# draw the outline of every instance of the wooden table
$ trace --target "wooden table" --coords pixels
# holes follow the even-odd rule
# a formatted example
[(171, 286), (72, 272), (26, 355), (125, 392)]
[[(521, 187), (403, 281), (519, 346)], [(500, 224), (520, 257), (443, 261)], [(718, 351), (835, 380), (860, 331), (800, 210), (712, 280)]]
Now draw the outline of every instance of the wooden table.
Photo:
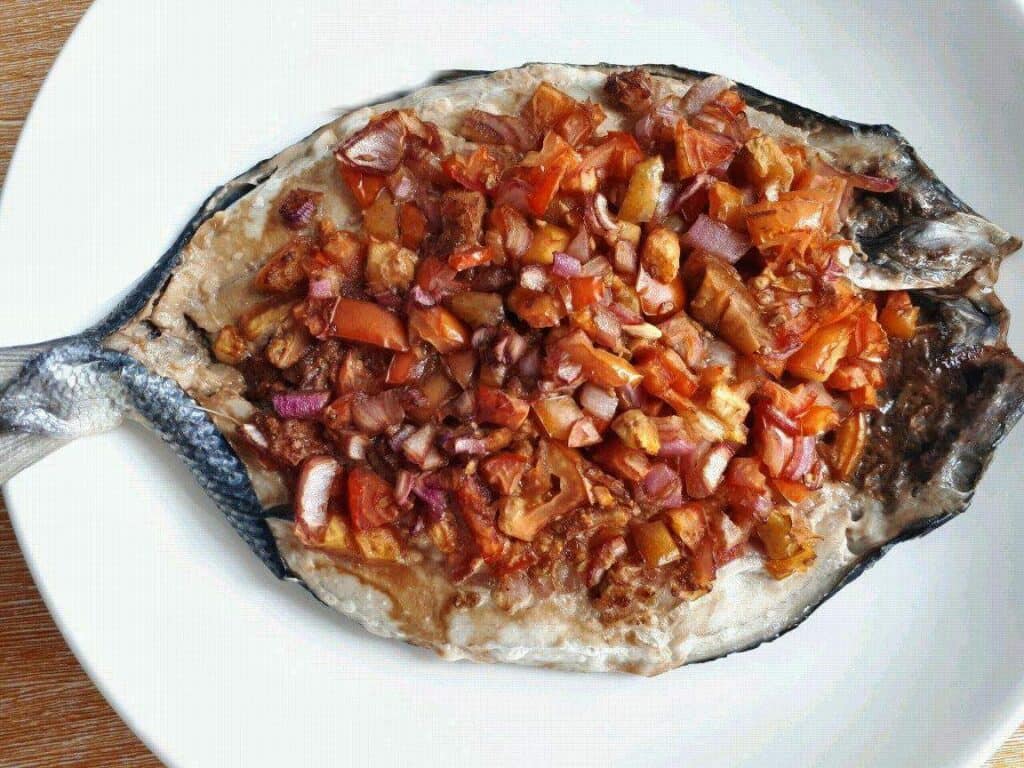
[[(161, 765), (112, 710), (76, 662), (44, 606), (22, 558), (5, 508), (0, 500), (0, 767), (31, 768), (62, 765), (117, 766), (148, 768)], [(56, 54), (89, 4), (89, 0), (0, 0), (0, 181), (2, 185), (13, 148), (30, 105)], [(987, 764), (985, 768), (1024, 768), (1024, 729), (1023, 725)]]

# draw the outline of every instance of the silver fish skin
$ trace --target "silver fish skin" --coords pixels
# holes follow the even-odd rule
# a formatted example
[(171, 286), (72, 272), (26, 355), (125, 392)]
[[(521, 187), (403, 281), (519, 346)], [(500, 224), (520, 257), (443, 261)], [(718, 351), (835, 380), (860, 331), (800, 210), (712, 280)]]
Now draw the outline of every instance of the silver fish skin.
[[(895, 194), (866, 194), (852, 214), (845, 233), (860, 246), (850, 267), (851, 278), (864, 288), (912, 290), (928, 328), (889, 364), (888, 372), (900, 388), (873, 426), (884, 439), (871, 446), (853, 485), (877, 498), (879, 523), (853, 544), (860, 558), (817, 602), (800, 607), (789, 624), (764, 642), (790, 629), (899, 542), (926, 533), (965, 510), (995, 447), (1024, 412), (1024, 367), (1005, 346), (1008, 315), (992, 291), (1000, 260), (1020, 247), (1020, 241), (974, 211), (937, 179), (902, 135), (889, 126), (859, 124), (820, 114), (741, 84), (739, 90), (749, 105), (805, 132), (845, 170), (900, 179)], [(169, 249), (105, 320), (79, 335), (40, 344), (0, 350), (0, 483), (75, 438), (114, 429), (127, 418), (145, 423), (175, 450), (223, 515), (265, 565), (278, 577), (295, 578), (283, 561), (267, 518), (287, 515), (283, 510), (262, 508), (245, 465), (203, 408), (175, 382), (150, 370), (129, 355), (105, 347), (102, 341), (132, 321), (165, 287), (182, 259), (182, 250), (203, 223), (261, 185), (309, 137), (231, 180), (210, 196)], [(654, 74), (695, 83), (707, 73), (665, 65), (640, 65)], [(427, 85), (445, 84), (490, 73), (453, 71), (437, 74)], [(587, 68), (608, 72), (624, 68), (602, 64)]]

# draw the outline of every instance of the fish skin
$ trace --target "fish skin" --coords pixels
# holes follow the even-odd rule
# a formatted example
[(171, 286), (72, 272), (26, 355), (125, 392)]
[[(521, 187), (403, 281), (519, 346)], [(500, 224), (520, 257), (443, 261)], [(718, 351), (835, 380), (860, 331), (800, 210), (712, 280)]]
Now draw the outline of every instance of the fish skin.
[[(851, 265), (861, 286), (911, 289), (935, 321), (936, 335), (913, 341), (906, 357), (920, 366), (959, 372), (958, 386), (988, 376), (989, 385), (974, 411), (961, 413), (957, 443), (905, 455), (897, 477), (871, 475), (886, 459), (874, 445), (854, 481), (860, 488), (881, 487), (884, 480), (899, 490), (891, 506), (897, 510), (934, 480), (949, 483), (949, 491), (939, 499), (929, 498), (929, 514), (900, 527), (894, 534), (879, 541), (864, 540), (864, 557), (818, 603), (808, 606), (798, 620), (777, 634), (787, 632), (899, 542), (922, 535), (963, 511), (995, 447), (1024, 412), (1024, 367), (1005, 347), (1007, 313), (987, 287), (995, 275), (975, 275), (1020, 247), (1020, 241), (980, 217), (936, 178), (899, 132), (887, 125), (864, 125), (826, 116), (738, 83), (738, 89), (751, 106), (774, 115), (824, 141), (885, 141), (893, 149), (872, 168), (856, 168), (858, 172), (899, 176), (902, 190), (888, 195), (867, 194), (850, 222), (849, 234), (860, 239), (864, 260)], [(196, 479), (254, 552), (280, 578), (290, 577), (265, 520), (283, 510), (262, 510), (241, 460), (205, 412), (175, 382), (150, 371), (128, 355), (101, 347), (103, 339), (133, 319), (163, 288), (180, 261), (182, 249), (202, 223), (255, 188), (275, 170), (277, 156), (262, 162), (213, 192), (166, 253), (105, 319), (81, 335), (32, 348), (24, 367), (0, 393), (0, 435), (37, 435), (51, 444), (114, 427), (127, 417), (147, 422), (186, 462)], [(892, 432), (907, 431), (914, 416), (912, 405), (901, 406), (898, 400), (878, 418), (877, 427)], [(696, 82), (708, 73), (671, 66), (639, 65), (655, 74)], [(424, 85), (441, 84), (490, 72), (458, 70), (440, 73)], [(21, 469), (0, 450), (0, 480), (6, 480), (5, 467)], [(955, 289), (939, 288), (962, 278), (964, 284)], [(3, 354), (0, 350), (0, 387), (4, 384)]]
[(266, 522), (267, 513), (258, 502), (245, 466), (206, 412), (171, 379), (155, 374), (126, 354), (99, 347), (91, 336), (62, 341), (30, 360), (0, 396), (0, 432), (36, 435), (67, 440), (111, 430), (129, 417), (144, 422), (174, 450), (229, 522), (262, 562), (279, 578), (288, 574)]

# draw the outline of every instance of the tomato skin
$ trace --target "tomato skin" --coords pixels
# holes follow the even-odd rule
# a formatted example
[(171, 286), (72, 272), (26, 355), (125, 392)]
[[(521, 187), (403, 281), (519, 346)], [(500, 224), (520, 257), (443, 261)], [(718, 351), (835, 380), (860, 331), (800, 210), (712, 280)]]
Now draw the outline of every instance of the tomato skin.
[(362, 467), (356, 467), (350, 471), (347, 486), (347, 498), (350, 515), (354, 526), (361, 531), (376, 528), (395, 521), (401, 512), (395, 501), (392, 487), (373, 471)]
[(481, 385), (477, 388), (476, 411), (476, 417), (481, 422), (518, 429), (529, 415), (530, 405), (525, 401), (496, 388)]
[(371, 302), (341, 297), (336, 300), (329, 330), (330, 335), (349, 340), (370, 344), (392, 350), (403, 352), (409, 350), (408, 337), (404, 326), (398, 316)]
[(574, 310), (580, 310), (599, 302), (605, 291), (603, 279), (599, 277), (585, 276), (568, 278)]
[(340, 174), (355, 198), (358, 206), (362, 209), (368, 208), (376, 199), (380, 191), (385, 185), (385, 177), (367, 174), (343, 164), (339, 164)]

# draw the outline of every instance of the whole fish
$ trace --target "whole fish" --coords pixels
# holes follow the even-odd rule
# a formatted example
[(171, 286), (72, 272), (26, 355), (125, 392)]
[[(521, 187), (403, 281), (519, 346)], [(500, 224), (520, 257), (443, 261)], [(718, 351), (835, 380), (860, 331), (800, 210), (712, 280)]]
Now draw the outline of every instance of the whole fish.
[[(254, 273), (290, 234), (271, 216), (281, 191), (300, 185), (323, 192), (322, 212), (342, 227), (354, 216), (335, 167), (335, 149), (387, 110), (409, 110), (440, 127), (447, 150), (468, 146), (455, 137), (459, 121), (470, 108), (511, 113), (544, 81), (580, 100), (607, 101), (605, 82), (624, 67), (535, 64), (496, 73), (449, 71), (406, 95), (348, 113), (225, 184), (209, 197), (165, 254), (103, 321), (79, 335), (0, 351), (0, 482), (77, 437), (114, 429), (127, 418), (144, 422), (175, 450), (230, 524), (274, 575), (302, 583), (324, 602), (361, 622), (372, 632), (431, 647), (446, 657), (506, 661), (584, 670), (623, 670), (648, 674), (750, 648), (788, 631), (900, 541), (926, 533), (965, 510), (995, 448), (1024, 411), (1024, 366), (1005, 345), (1008, 315), (993, 290), (1001, 261), (1022, 243), (975, 212), (939, 181), (895, 128), (831, 118), (738, 84), (750, 123), (766, 135), (805, 143), (827, 155), (841, 173), (896, 180), (895, 189), (866, 190), (847, 213), (843, 234), (857, 246), (845, 273), (860, 288), (881, 291), (908, 290), (921, 313), (916, 337), (895, 351), (887, 363), (884, 402), (872, 419), (862, 461), (849, 481), (826, 485), (815, 499), (819, 556), (809, 570), (780, 581), (739, 569), (718, 576), (733, 586), (660, 610), (643, 628), (603, 626), (576, 604), (544, 602), (516, 613), (498, 610), (488, 589), (471, 587), (337, 558), (302, 543), (294, 531), (288, 491), (278, 472), (247, 449), (242, 429), (255, 412), (238, 369), (217, 362), (210, 350), (219, 330), (259, 304), (249, 287)], [(640, 68), (676, 98), (719, 78), (676, 66), (646, 65)], [(611, 105), (606, 129), (621, 128), (626, 115)]]

